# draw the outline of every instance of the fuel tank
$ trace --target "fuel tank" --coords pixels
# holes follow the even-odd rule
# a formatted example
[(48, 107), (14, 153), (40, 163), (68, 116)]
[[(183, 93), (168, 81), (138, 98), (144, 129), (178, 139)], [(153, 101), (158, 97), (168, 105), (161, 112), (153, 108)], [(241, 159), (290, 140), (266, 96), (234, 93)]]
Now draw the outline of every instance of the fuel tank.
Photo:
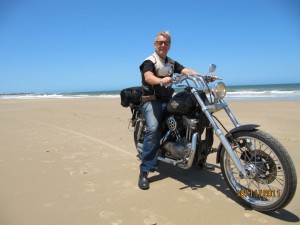
[(176, 94), (171, 98), (167, 104), (167, 111), (172, 114), (177, 115), (187, 115), (192, 113), (196, 108), (196, 102), (191, 92), (183, 91)]

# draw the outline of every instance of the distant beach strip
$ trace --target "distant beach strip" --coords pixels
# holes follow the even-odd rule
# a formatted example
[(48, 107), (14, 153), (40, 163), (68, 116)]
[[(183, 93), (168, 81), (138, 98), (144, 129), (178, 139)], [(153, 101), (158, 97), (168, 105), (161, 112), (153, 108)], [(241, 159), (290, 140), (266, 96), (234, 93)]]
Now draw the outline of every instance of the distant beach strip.
[[(300, 100), (300, 84), (299, 83), (295, 84), (285, 84), (263, 85), (247, 85), (227, 86), (227, 94), (225, 99), (228, 101), (249, 101), (282, 100)], [(112, 91), (99, 91), (81, 92), (59, 93), (22, 93), (4, 94), (0, 94), (0, 99), (57, 99), (80, 98), (120, 98), (120, 90), (116, 90)], [(179, 92), (183, 90), (182, 88), (175, 88), (175, 92)]]

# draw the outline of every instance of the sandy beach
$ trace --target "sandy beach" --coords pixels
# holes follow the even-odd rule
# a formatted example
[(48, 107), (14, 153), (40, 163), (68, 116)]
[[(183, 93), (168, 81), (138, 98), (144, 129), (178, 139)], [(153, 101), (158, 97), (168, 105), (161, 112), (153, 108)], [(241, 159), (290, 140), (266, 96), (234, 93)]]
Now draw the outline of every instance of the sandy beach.
[[(208, 161), (216, 166), (216, 170), (212, 172), (197, 169), (185, 170), (163, 164), (158, 172), (150, 174), (152, 187), (147, 191), (143, 191), (136, 187), (140, 163), (136, 157), (132, 129), (128, 129), (128, 124), (131, 114), (130, 109), (121, 107), (119, 99), (86, 98), (82, 99), (0, 100), (0, 214), (0, 225), (162, 225), (241, 224), (245, 225), (260, 224), (284, 224), (299, 223), (300, 205), (299, 178), (297, 191), (293, 200), (285, 209), (269, 214), (265, 214), (250, 210), (238, 203), (236, 198), (229, 190), (221, 177), (219, 165), (215, 163), (216, 154), (210, 155)], [(273, 135), (286, 147), (294, 162), (299, 177), (300, 171), (300, 121), (299, 117), (300, 101), (255, 101), (253, 102), (229, 102), (231, 109), (241, 124), (254, 123), (261, 125), (261, 129)], [(216, 113), (226, 126), (230, 124), (222, 113)]]

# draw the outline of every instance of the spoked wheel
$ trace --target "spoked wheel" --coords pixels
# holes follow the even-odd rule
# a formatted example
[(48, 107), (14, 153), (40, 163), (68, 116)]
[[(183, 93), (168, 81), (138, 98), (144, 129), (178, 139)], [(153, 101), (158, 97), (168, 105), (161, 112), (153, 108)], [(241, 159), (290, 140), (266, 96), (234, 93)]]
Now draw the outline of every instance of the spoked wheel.
[(246, 171), (248, 175), (246, 178), (241, 178), (237, 169), (224, 148), (221, 151), (221, 169), (224, 177), (231, 190), (246, 204), (256, 210), (265, 212), (278, 210), (286, 206), (292, 199), (295, 193), (297, 184), (297, 180), (295, 168), (291, 159), (284, 147), (273, 137), (266, 133), (259, 130), (255, 130), (253, 131), (242, 131), (234, 133), (232, 140), (229, 140), (232, 147)]

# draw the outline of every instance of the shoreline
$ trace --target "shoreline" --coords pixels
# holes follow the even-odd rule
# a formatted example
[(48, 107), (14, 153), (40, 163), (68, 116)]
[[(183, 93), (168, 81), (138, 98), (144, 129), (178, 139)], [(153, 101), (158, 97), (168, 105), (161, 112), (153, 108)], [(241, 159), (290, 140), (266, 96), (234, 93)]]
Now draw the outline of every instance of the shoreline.
[[(292, 83), (288, 84), (276, 84), (254, 85), (235, 85), (227, 86), (227, 92), (226, 101), (254, 101), (277, 100), (300, 100), (300, 83)], [(92, 91), (70, 92), (38, 92), (20, 93), (4, 94), (0, 94), (0, 99), (31, 99), (38, 98), (36, 99), (57, 98), (118, 98), (122, 89), (120, 90)], [(181, 91), (185, 88), (173, 86), (176, 94)], [(213, 85), (214, 83), (210, 84)]]

